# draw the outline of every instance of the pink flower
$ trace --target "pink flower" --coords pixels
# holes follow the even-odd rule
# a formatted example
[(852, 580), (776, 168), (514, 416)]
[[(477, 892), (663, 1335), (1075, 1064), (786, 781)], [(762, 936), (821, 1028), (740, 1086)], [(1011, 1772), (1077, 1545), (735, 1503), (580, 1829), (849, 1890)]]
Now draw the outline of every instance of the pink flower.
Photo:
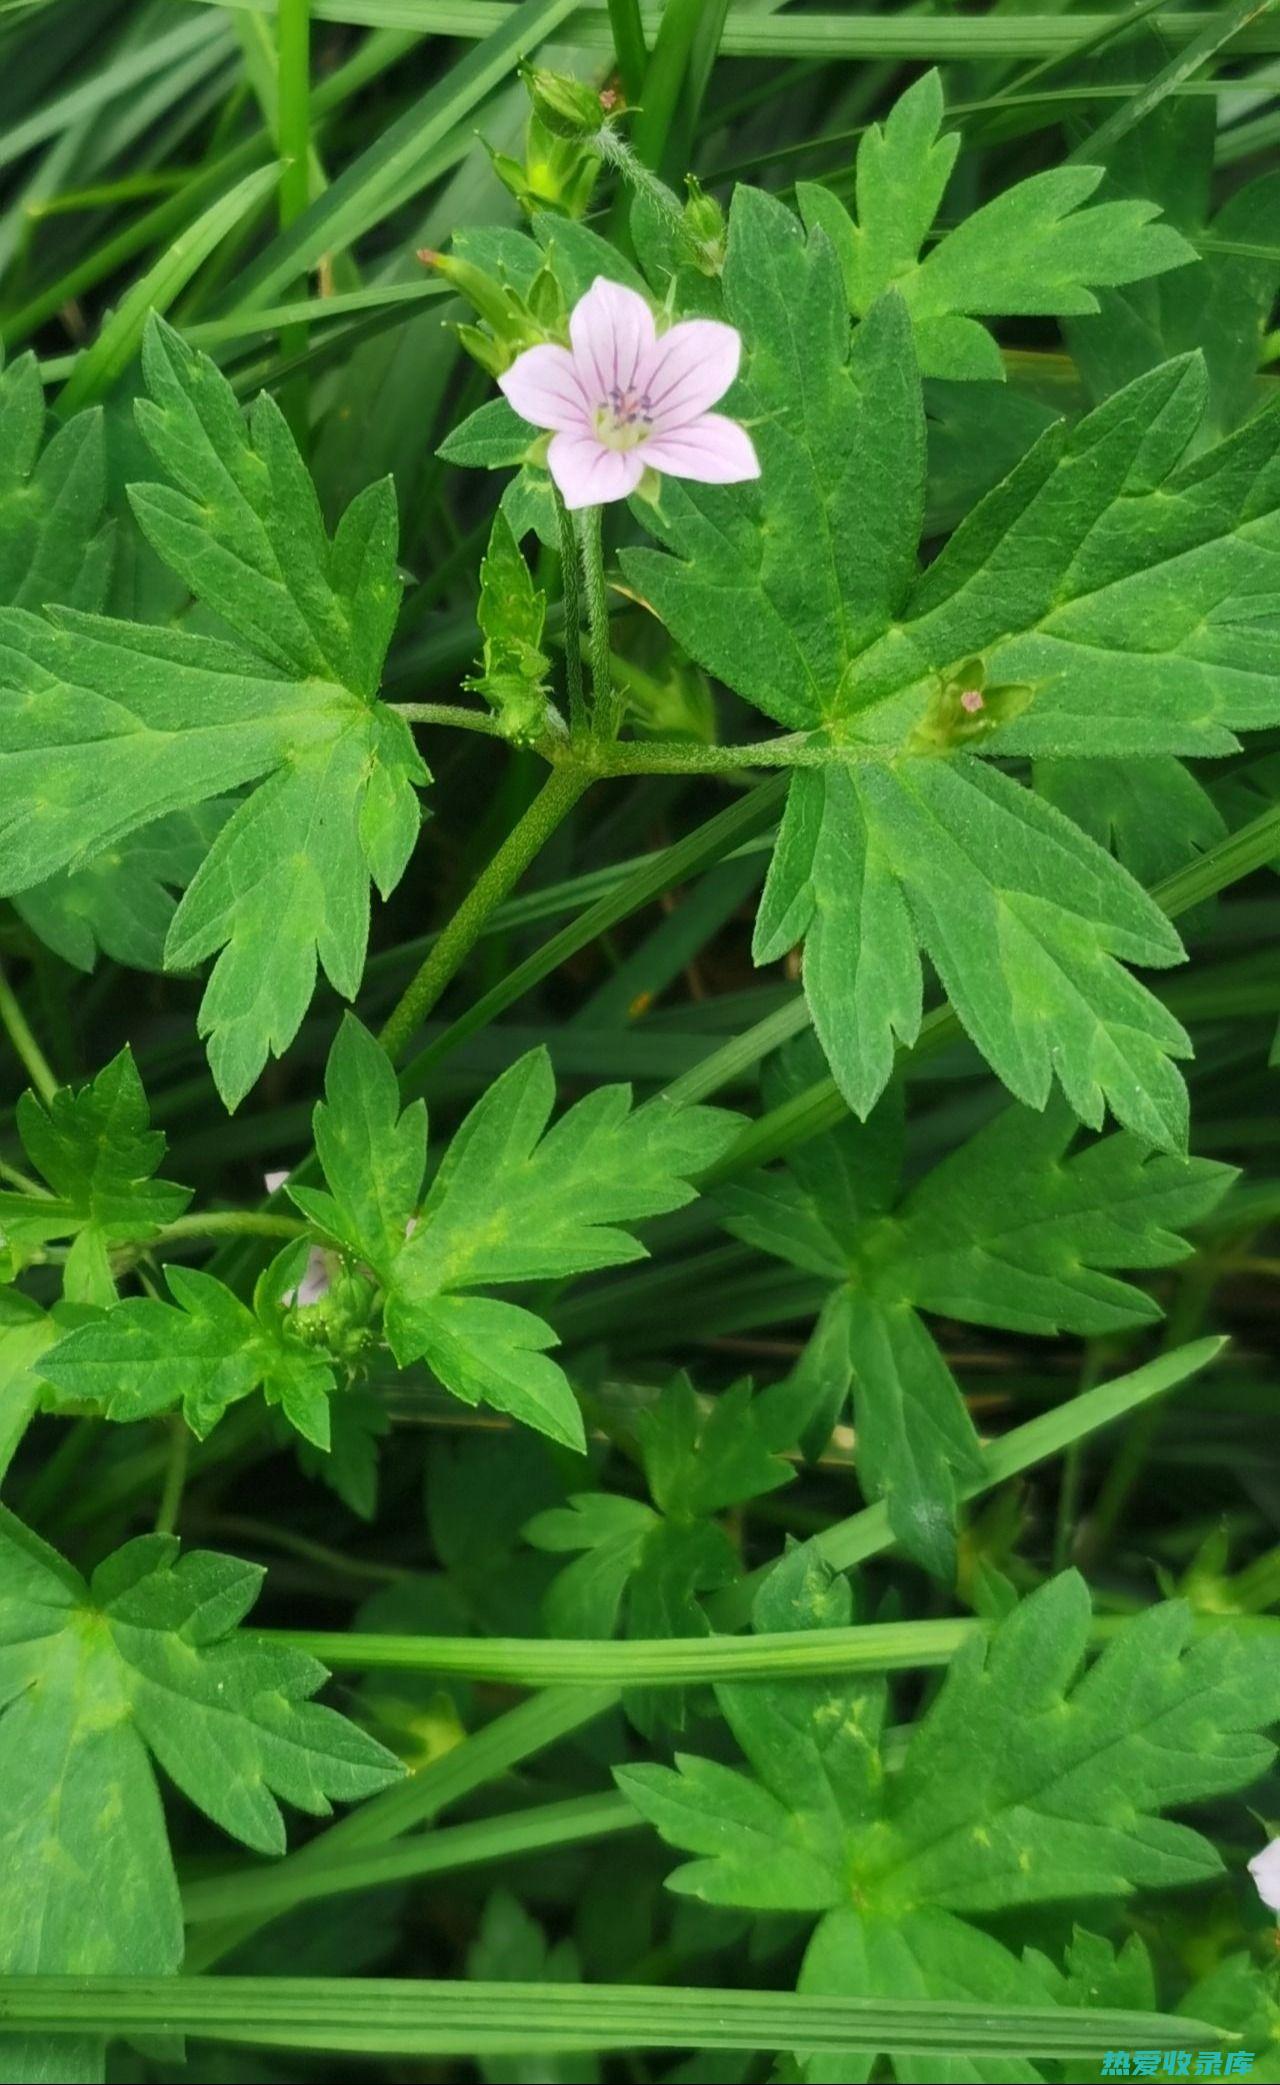
[(759, 464), (750, 438), (737, 423), (708, 409), (728, 390), (738, 371), (742, 342), (735, 327), (699, 318), (678, 323), (659, 337), (649, 305), (639, 293), (599, 276), (569, 317), (571, 349), (545, 343), (524, 351), (497, 381), (515, 411), (534, 425), (553, 430), (547, 464), (568, 508), (575, 509), (623, 499), (635, 490), (646, 468), (715, 485), (758, 478)]

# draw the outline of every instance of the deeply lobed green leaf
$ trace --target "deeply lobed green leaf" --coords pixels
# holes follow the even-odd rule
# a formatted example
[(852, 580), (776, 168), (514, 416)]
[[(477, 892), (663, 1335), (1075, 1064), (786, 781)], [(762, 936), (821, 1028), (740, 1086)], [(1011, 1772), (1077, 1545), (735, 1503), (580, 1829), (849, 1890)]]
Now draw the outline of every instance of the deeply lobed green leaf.
[(724, 276), (725, 311), (744, 335), (746, 376), (736, 402), (752, 426), (763, 472), (756, 485), (725, 488), (664, 484), (660, 506), (636, 509), (664, 548), (624, 553), (624, 570), (684, 646), (768, 716), (810, 736), (815, 765), (796, 772), (757, 922), (756, 960), (774, 961), (803, 938), (805, 987), (834, 1074), (850, 1106), (864, 1116), (885, 1087), (896, 1046), (919, 1034), (926, 953), (964, 1026), (1016, 1098), (1042, 1108), (1056, 1079), (1080, 1119), (1098, 1126), (1107, 1107), (1140, 1137), (1171, 1147), (1186, 1142), (1186, 1094), (1171, 1059), (1188, 1053), (1185, 1033), (1126, 967), (1179, 961), (1178, 937), (1139, 885), (1071, 820), (1025, 789), (994, 758), (1136, 758), (1232, 750), (1236, 732), (1276, 721), (1273, 559), (1280, 519), (1280, 412), (1268, 408), (1218, 446), (1184, 460), (1204, 414), (1205, 376), (1195, 359), (1169, 362), (1142, 376), (1072, 429), (1053, 424), (921, 574), (915, 566), (925, 487), (922, 405), (910, 365), (910, 314), (898, 290), (877, 299), (850, 341), (833, 248), (767, 195), (737, 191)]
[(138, 403), (139, 424), (170, 484), (132, 487), (134, 513), (155, 550), (237, 641), (86, 615), (72, 608), (0, 610), (0, 747), (6, 755), (0, 813), (4, 892), (17, 895), (93, 858), (163, 816), (259, 782), (220, 829), (167, 929), (165, 963), (181, 969), (217, 956), (200, 1015), (216, 1080), (229, 1106), (243, 1098), (267, 1059), (291, 1043), (314, 990), (318, 963), (343, 995), (354, 996), (364, 966), (370, 877), (385, 897), (399, 880), (419, 829), (414, 785), (429, 779), (402, 720), (374, 700), (399, 601), (394, 493), (385, 481), (354, 499), (330, 541), (311, 482), (278, 407), (261, 397), (246, 428), (232, 390), (213, 364), (153, 318), (143, 358), (149, 396)]

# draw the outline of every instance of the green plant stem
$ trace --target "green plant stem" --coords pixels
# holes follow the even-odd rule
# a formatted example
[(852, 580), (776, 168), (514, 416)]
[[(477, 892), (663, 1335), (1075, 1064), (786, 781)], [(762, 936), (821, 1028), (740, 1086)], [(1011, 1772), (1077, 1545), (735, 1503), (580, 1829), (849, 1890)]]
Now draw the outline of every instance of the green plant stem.
[(156, 1534), (171, 1535), (176, 1528), (189, 1464), (191, 1433), (180, 1413), (174, 1413), (168, 1421), (169, 1443), (162, 1490), (155, 1521)]
[(403, 1085), (409, 1094), (420, 1091), (431, 1070), (471, 1035), (484, 1028), (534, 986), (609, 929), (725, 855), (769, 826), (782, 802), (782, 784), (777, 778), (764, 782), (667, 849), (642, 859), (625, 881), (592, 904), (527, 957), (461, 1015), (407, 1066)]
[(634, 147), (637, 157), (648, 166), (657, 168), (670, 151), (678, 106), (686, 80), (701, 13), (713, 0), (667, 0), (643, 83), (642, 104), (634, 128)]
[(149, 1248), (172, 1244), (190, 1238), (240, 1236), (256, 1236), (286, 1240), (302, 1236), (309, 1228), (302, 1219), (260, 1210), (232, 1210), (224, 1211), (197, 1212), (177, 1218), (148, 1241)]
[(616, 738), (622, 719), (622, 697), (612, 669), (607, 591), (604, 571), (602, 509), (596, 507), (583, 509), (579, 517), (579, 540), (589, 633), (592, 676), (592, 735), (598, 744), (611, 745)]
[[(1092, 11), (1076, 15), (1045, 14), (938, 15), (901, 10), (891, 15), (855, 10), (840, 13), (829, 7), (814, 12), (770, 14), (755, 6), (730, 10), (720, 41), (721, 56), (830, 62), (846, 59), (906, 60), (930, 63), (1068, 54), (1131, 28), (1136, 10)], [(479, 39), (496, 32), (511, 13), (510, 0), (418, 0), (412, 12), (420, 30)], [(570, 16), (563, 31), (564, 41), (584, 48), (609, 49), (612, 45), (611, 25), (603, 7), (586, 3)], [(1160, 32), (1169, 45), (1181, 45), (1204, 33), (1221, 16), (1201, 9), (1181, 14), (1165, 11)], [(1280, 28), (1260, 10), (1233, 37), (1234, 50), (1269, 53), (1280, 50)], [(345, 0), (317, 0), (316, 15), (342, 20)], [(657, 7), (641, 7), (642, 22), (651, 35), (665, 18)], [(395, 9), (397, 21), (406, 19), (403, 4)]]
[(930, 1668), (947, 1664), (964, 1641), (987, 1625), (965, 1618), (754, 1635), (621, 1641), (605, 1640), (446, 1637), (281, 1630), (259, 1631), (263, 1640), (302, 1650), (335, 1669), (429, 1672), (534, 1688), (578, 1685), (675, 1686), (728, 1679), (799, 1677), (818, 1672), (879, 1672)]
[[(1055, 1573), (1066, 1569), (1070, 1563), (1079, 1520), (1079, 1506), (1083, 1474), (1083, 1440), (1077, 1439), (1069, 1444), (1065, 1452), (1056, 1511), (1052, 1566)], [(1092, 1340), (1087, 1343), (1080, 1372), (1077, 1396), (1085, 1395), (1096, 1386), (1102, 1362), (1102, 1346), (1100, 1341)]]
[(335, 1858), (311, 1869), (287, 1873), (278, 1868), (210, 1878), (193, 1884), (183, 1895), (184, 1916), (189, 1924), (226, 1919), (243, 1912), (246, 1897), (263, 1918), (276, 1916), (305, 1902), (439, 1874), (591, 1841), (640, 1828), (643, 1821), (621, 1793), (605, 1793), (567, 1799), (416, 1835), (403, 1843)]
[(21, 1192), (40, 1197), (49, 1198), (47, 1189), (0, 1156), (0, 1178)]
[(27, 1021), (20, 1003), (10, 984), (2, 966), (0, 966), (0, 1021), (37, 1094), (48, 1104), (58, 1090), (59, 1083), (48, 1063)]
[[(427, 1672), (536, 1688), (548, 1686), (677, 1686), (759, 1678), (796, 1678), (826, 1673), (878, 1673), (946, 1667), (965, 1643), (990, 1626), (983, 1620), (951, 1618), (739, 1636), (620, 1640), (471, 1638), (290, 1630), (258, 1631), (262, 1639), (300, 1650), (339, 1670)], [(1231, 1626), (1246, 1627), (1262, 1646), (1274, 1647), (1280, 1638), (1280, 1617), (1230, 1617)], [(1094, 1625), (1098, 1641), (1109, 1635), (1106, 1617)], [(1205, 1617), (1205, 1627), (1224, 1626), (1224, 1617)]]
[(409, 983), (378, 1037), (393, 1062), (397, 1061), (417, 1029), (427, 1017), (475, 945), (490, 914), (508, 894), (589, 785), (590, 777), (575, 769), (553, 770), (520, 820), (487, 865)]
[[(550, 738), (539, 740), (533, 748), (556, 767), (579, 767), (590, 777), (659, 774), (731, 774), (754, 768), (784, 769), (869, 762), (881, 765), (896, 756), (892, 747), (834, 745), (817, 732), (799, 731), (767, 739), (726, 745), (676, 741), (577, 742)], [(410, 723), (429, 723), (503, 737), (500, 723), (487, 713), (449, 704), (398, 702), (387, 705)], [(592, 628), (593, 681), (607, 688), (607, 705), (620, 711), (622, 690), (618, 688), (612, 666), (605, 670), (603, 644), (597, 645), (597, 632)], [(570, 710), (573, 714), (573, 691), (570, 687)]]
[(552, 493), (558, 533), (565, 626), (566, 687), (567, 691), (571, 738), (576, 743), (585, 739), (588, 723), (582, 672), (582, 606), (581, 577), (577, 545), (570, 517), (558, 488), (552, 481)]
[(706, 745), (694, 743), (630, 741), (592, 747), (589, 759), (592, 772), (603, 775), (654, 774), (726, 774), (757, 767), (784, 768), (849, 764), (850, 759), (884, 761), (891, 757), (891, 749), (869, 748), (850, 754), (848, 749), (831, 745), (812, 732), (797, 732), (770, 739), (734, 745)]
[(502, 737), (503, 733), (498, 719), (487, 712), (469, 709), (458, 704), (411, 703), (393, 703), (386, 705), (410, 723), (429, 724), (472, 731), (494, 737)]

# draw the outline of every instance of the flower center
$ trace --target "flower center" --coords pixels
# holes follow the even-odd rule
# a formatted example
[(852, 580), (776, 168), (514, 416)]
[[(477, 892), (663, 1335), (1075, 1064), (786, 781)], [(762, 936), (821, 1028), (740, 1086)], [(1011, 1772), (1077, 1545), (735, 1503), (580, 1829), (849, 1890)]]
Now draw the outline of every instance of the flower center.
[(652, 406), (648, 393), (614, 386), (596, 408), (594, 418), (596, 436), (602, 445), (617, 451), (627, 451), (648, 439), (652, 431)]

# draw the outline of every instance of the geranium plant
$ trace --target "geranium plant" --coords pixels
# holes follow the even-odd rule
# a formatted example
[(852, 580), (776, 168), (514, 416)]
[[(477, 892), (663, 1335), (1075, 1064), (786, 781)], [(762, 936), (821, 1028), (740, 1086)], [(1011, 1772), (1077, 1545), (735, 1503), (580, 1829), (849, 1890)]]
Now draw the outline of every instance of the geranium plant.
[[(430, 4), (313, 67), (306, 0), (276, 16), (130, 17), (111, 61), (16, 128), (15, 160), (54, 138), (11, 210), (127, 214), (38, 261), (9, 252), (12, 358), (0, 379), (0, 998), (11, 1094), (0, 1132), (0, 2076), (149, 2077), (252, 2075), (220, 2042), (401, 2075), (461, 2059), (491, 2078), (613, 2076), (1014, 2079), (1279, 2073), (1274, 1939), (1280, 1667), (1269, 1250), (1280, 699), (1280, 397), (1273, 396), (1276, 178), (1231, 110), (1238, 18), (1170, 18), (1180, 57), (1045, 16), (1064, 99), (1008, 66), (1018, 17), (859, 22), (881, 59), (966, 53), (966, 77), (854, 68), (843, 18), (667, 5), (658, 27), (625, 0), (583, 25), (564, 0), (521, 0), (443, 71), (413, 45)], [(185, 65), (206, 97), (145, 159), (127, 97)], [(6, 34), (56, 56), (39, 8)], [(185, 165), (193, 125), (219, 179)], [(793, 54), (795, 113), (772, 75)]]

